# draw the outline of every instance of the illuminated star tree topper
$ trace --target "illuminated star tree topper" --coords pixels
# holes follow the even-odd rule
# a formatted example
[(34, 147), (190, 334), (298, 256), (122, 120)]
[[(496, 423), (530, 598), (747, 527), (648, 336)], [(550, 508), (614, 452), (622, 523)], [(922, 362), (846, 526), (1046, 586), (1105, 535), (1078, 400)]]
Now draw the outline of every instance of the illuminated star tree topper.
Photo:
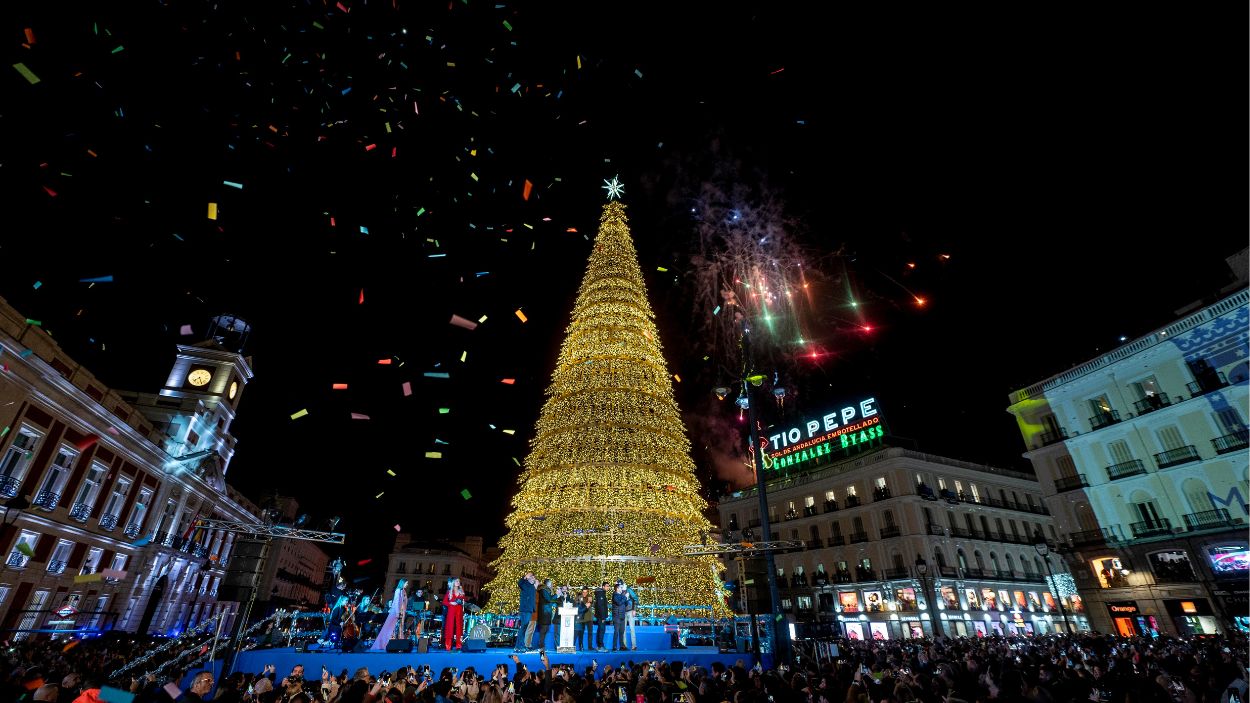
[(624, 192), (623, 184), (619, 180), (619, 174), (613, 177), (610, 181), (605, 178), (603, 187), (607, 192), (608, 200), (620, 199)]

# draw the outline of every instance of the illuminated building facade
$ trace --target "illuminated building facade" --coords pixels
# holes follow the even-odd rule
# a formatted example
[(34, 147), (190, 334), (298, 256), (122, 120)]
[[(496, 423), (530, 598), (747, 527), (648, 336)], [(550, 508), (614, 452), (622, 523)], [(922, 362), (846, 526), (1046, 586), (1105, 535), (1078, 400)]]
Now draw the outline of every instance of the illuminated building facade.
[(255, 522), (259, 511), (225, 484), (224, 477), (234, 446), (228, 427), (244, 387), (252, 375), (249, 361), (221, 345), (238, 339), (219, 318), (213, 329), (221, 335), (195, 346), (179, 346), (173, 372), (159, 395), (114, 391), (65, 354), (47, 333), (0, 298), (0, 504), (7, 506), (0, 535), (0, 629), (29, 631), (103, 629), (168, 633), (186, 629), (218, 612), (235, 613), (238, 604), (216, 602), (215, 594), (230, 555), (233, 535), (194, 529), (196, 516)]
[(1250, 557), (1247, 547), (1247, 418), (1250, 292), (1246, 290), (1244, 252), (1239, 263), (1229, 260), (1242, 279), (1224, 289), (1223, 297), (1190, 307), (1174, 323), (1011, 395), (1009, 411), (1017, 417), (1030, 459), (1041, 481), (1061, 539), (1072, 546), (1066, 557), (1096, 630), (1127, 635), (1217, 633), (1250, 626), (1247, 598)]
[(459, 578), (467, 596), (481, 601), (479, 595), (483, 586), (491, 575), (488, 564), (493, 555), (484, 552), (483, 538), (479, 536), (470, 536), (458, 541), (422, 538), (415, 537), (407, 533), (398, 533), (392, 553), (389, 557), (384, 587), (378, 596), (384, 600), (390, 598), (399, 580), (415, 581), (421, 588), (439, 593), (445, 591), (447, 582), (451, 577)]
[[(768, 485), (772, 539), (801, 540), (805, 548), (775, 556), (782, 608), (793, 623), (821, 623), (841, 635), (859, 639), (895, 639), (934, 635), (933, 618), (939, 619), (942, 633), (951, 636), (1028, 635), (1089, 628), (1082, 602), (1071, 589), (1050, 587), (1045, 564), (1033, 542), (1039, 531), (1053, 544), (1056, 536), (1037, 481), (1027, 474), (871, 443), (881, 419), (861, 415), (842, 424), (856, 434), (845, 443), (868, 445), (859, 455), (846, 457), (837, 428), (826, 428), (823, 418), (811, 434), (822, 442), (807, 446), (808, 459), (784, 461), (788, 448), (772, 441), (769, 463), (778, 467)], [(761, 539), (757, 497), (753, 488), (722, 497), (718, 507), (725, 541)], [(731, 561), (726, 566), (742, 597), (764, 590), (764, 577), (738, 571), (746, 565)], [(1061, 585), (1069, 582), (1061, 561), (1050, 555), (1050, 565)], [(1066, 626), (1058, 608), (1061, 600), (1069, 618)], [(918, 574), (918, 557), (924, 560), (925, 575)], [(837, 451), (814, 449), (831, 442)], [(807, 445), (803, 438), (792, 446)]]

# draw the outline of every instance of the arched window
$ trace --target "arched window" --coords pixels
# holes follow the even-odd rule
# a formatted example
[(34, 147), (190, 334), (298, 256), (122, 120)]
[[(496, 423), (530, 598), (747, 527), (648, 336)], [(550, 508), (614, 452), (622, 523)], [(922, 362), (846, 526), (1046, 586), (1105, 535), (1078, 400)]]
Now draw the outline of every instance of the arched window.
[(882, 515), (885, 527), (895, 527), (895, 518), (892, 510), (885, 510)]
[(992, 569), (996, 572), (1000, 570), (1000, 566), (998, 558), (995, 552), (990, 552), (990, 558)]
[(1184, 481), (1182, 485), (1183, 492), (1191, 508), (1192, 512), (1197, 513), (1201, 513), (1214, 510), (1215, 508), (1210, 498), (1207, 485), (1197, 478), (1189, 478)]
[(946, 562), (945, 557), (943, 552), (940, 548), (935, 546), (934, 551), (934, 558), (939, 568), (939, 569), (946, 566)]
[(976, 568), (980, 569), (984, 569), (984, 563), (983, 559), (982, 554), (978, 549), (974, 553), (974, 559), (976, 564)]
[(853, 517), (853, 531), (857, 534), (864, 532), (864, 528), (863, 521), (861, 517)]
[(968, 567), (965, 552), (961, 549), (957, 550), (957, 555), (958, 565), (960, 569), (967, 569)]
[(1045, 573), (1040, 555), (1039, 557), (1034, 557), (1034, 562), (1036, 571), (1039, 575)]
[(982, 536), (988, 536), (990, 529), (988, 519), (985, 515), (980, 515), (980, 521), (982, 529)]
[(1013, 573), (1015, 570), (1013, 557), (1009, 553), (1005, 555), (1005, 561), (1008, 574), (1009, 573)]

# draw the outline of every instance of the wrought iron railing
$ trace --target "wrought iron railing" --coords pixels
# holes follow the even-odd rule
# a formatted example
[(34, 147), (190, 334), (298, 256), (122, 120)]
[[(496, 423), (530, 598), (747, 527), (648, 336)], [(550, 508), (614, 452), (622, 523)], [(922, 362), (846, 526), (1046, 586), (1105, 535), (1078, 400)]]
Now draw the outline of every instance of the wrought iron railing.
[(1158, 453), (1154, 455), (1157, 466), (1161, 469), (1182, 464), (1200, 460), (1201, 458), (1194, 445), (1187, 445), (1178, 448)]
[(1134, 408), (1136, 413), (1140, 416), (1171, 405), (1171, 401), (1166, 393), (1156, 393), (1134, 402)]
[(66, 562), (59, 560), (50, 560), (47, 567), (47, 572), (53, 574), (60, 574), (64, 572), (66, 567)]
[(883, 577), (890, 580), (897, 579), (901, 579), (909, 577), (910, 573), (909, 569), (905, 567), (894, 567), (883, 570)]
[(1092, 431), (1097, 430), (1110, 425), (1115, 424), (1121, 421), (1118, 411), (1113, 409), (1113, 410), (1099, 412), (1087, 419), (1088, 420)]
[(139, 535), (141, 530), (141, 526), (137, 523), (130, 523), (123, 532), (128, 537), (133, 538), (137, 538)]
[(1057, 492), (1064, 492), (1090, 486), (1084, 474), (1078, 474), (1074, 476), (1060, 477), (1055, 479), (1054, 484)]
[(116, 528), (118, 521), (118, 515), (107, 514), (100, 517), (99, 524), (99, 529), (106, 531), (111, 531)]
[(1060, 427), (1055, 429), (1042, 432), (1039, 438), (1042, 446), (1046, 446), (1063, 441), (1068, 439), (1066, 428)]
[(1222, 508), (1182, 515), (1187, 531), (1193, 531), (1231, 526), (1232, 521), (1228, 510)]
[(1250, 442), (1250, 430), (1242, 429), (1232, 433), (1212, 439), (1213, 446), (1218, 455), (1246, 448)]
[(850, 534), (849, 539), (850, 543), (853, 544), (867, 542), (868, 540), (868, 533), (860, 531), (862, 532), (854, 532)]
[(1106, 470), (1110, 480), (1115, 480), (1146, 473), (1143, 461), (1139, 459), (1132, 460), (1108, 466)]
[(1165, 535), (1170, 535), (1172, 531), (1170, 520), (1166, 518), (1162, 518), (1157, 520), (1144, 521), (1131, 524), (1130, 529), (1135, 538), (1141, 538)]
[(18, 569), (24, 568), (29, 561), (29, 558), (20, 552), (13, 550), (6, 561), (6, 567)]
[(42, 490), (37, 493), (32, 505), (46, 511), (50, 511), (55, 510), (60, 498), (60, 494), (54, 491), (46, 490)]
[(1085, 546), (1108, 545), (1120, 542), (1122, 538), (1117, 529), (1113, 527), (1103, 527), (1097, 529), (1073, 532), (1069, 534), (1071, 542), (1074, 547)]
[(1202, 395), (1230, 385), (1224, 373), (1220, 371), (1216, 371), (1213, 373), (1203, 374), (1198, 380), (1188, 383), (1186, 388), (1192, 396)]
[(880, 533), (881, 540), (900, 536), (900, 528), (897, 526), (888, 526), (881, 528)]
[(81, 523), (85, 523), (89, 518), (91, 507), (89, 504), (83, 503), (74, 503), (69, 514), (69, 518)]
[(9, 475), (0, 477), (0, 497), (9, 498), (16, 497), (21, 485), (21, 480), (14, 476)]

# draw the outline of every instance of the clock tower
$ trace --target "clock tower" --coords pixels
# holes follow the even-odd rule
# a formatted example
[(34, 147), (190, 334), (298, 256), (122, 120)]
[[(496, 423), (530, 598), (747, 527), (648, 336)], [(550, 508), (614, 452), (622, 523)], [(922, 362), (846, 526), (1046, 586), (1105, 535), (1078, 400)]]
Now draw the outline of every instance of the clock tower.
[(253, 376), (251, 357), (243, 356), (243, 348), (250, 331), (250, 325), (234, 315), (220, 315), (212, 319), (206, 340), (189, 345), (177, 344), (177, 356), (163, 386), (156, 395), (136, 394), (129, 400), (164, 434), (163, 447), (170, 458), (166, 469), (172, 472), (187, 471), (195, 473), (211, 483), (224, 485), (224, 475), (234, 452), (235, 438), (229, 431), (245, 387)]

